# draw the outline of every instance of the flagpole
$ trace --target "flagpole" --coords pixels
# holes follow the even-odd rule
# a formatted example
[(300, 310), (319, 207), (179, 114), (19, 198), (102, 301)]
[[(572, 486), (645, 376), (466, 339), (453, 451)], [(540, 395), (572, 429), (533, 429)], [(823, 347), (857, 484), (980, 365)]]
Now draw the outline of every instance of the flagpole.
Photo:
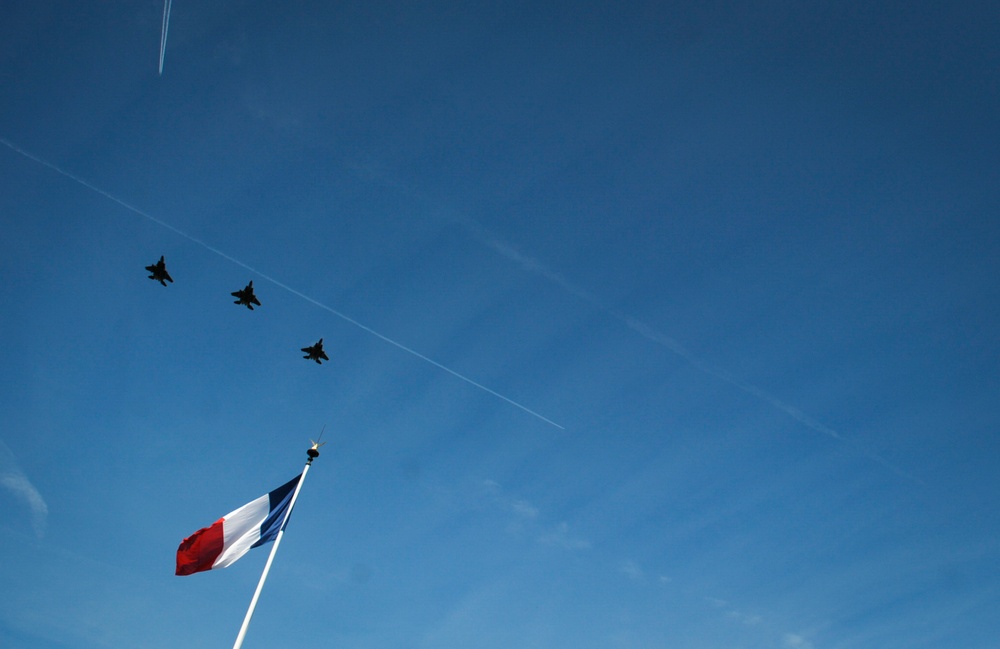
[(244, 639), (264, 584), (281, 540), (288, 520), (312, 462), (319, 454), (318, 448), (321, 444), (314, 442), (312, 447), (307, 451), (308, 459), (296, 487), (268, 558), (236, 640), (233, 649), (240, 649)]

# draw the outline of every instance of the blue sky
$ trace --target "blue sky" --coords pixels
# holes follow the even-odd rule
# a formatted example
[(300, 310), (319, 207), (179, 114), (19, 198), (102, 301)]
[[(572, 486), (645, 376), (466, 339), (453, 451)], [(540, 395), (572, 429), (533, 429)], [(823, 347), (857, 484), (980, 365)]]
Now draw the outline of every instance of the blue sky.
[[(258, 548), (228, 569), (176, 578), (173, 557), (180, 539), (299, 473), (311, 437), (328, 441), (308, 477), (244, 646), (458, 649), (469, 647), (892, 649), (950, 646), (991, 649), (1000, 642), (1000, 339), (1000, 14), (992, 3), (378, 3), (173, 3), (163, 76), (157, 74), (162, 4), (12, 1), (0, 26), (0, 409), (0, 645), (33, 649), (219, 647), (233, 641), (268, 553)], [(251, 280), (263, 305), (250, 313), (228, 295)], [(176, 283), (161, 288), (143, 269), (162, 254)], [(317, 367), (297, 350), (322, 337), (332, 361)]]

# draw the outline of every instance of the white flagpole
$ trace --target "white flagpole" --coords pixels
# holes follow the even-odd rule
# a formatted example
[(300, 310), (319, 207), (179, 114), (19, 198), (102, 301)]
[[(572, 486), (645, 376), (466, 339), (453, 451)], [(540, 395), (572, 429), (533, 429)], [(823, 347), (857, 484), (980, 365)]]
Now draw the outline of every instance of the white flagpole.
[(233, 649), (240, 649), (244, 639), (265, 581), (284, 532), (285, 526), (293, 509), (300, 490), (313, 460), (319, 456), (318, 447), (322, 444), (315, 443), (307, 452), (309, 458), (306, 463), (290, 502), (268, 558), (236, 640)]

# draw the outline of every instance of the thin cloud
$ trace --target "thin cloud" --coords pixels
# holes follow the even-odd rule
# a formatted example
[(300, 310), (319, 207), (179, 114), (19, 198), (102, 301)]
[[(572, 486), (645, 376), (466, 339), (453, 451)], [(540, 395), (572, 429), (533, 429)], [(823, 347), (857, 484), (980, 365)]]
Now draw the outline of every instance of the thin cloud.
[(0, 440), (0, 484), (17, 498), (27, 505), (31, 513), (31, 525), (38, 539), (44, 536), (49, 508), (40, 493), (23, 472), (17, 464), (12, 451)]
[(515, 500), (510, 503), (510, 510), (519, 516), (519, 517), (532, 519), (537, 518), (539, 511), (537, 508), (526, 501), (520, 500)]
[(539, 509), (527, 500), (511, 498), (505, 494), (501, 485), (497, 482), (490, 479), (482, 480), (481, 486), (483, 491), (488, 498), (492, 501), (494, 505), (503, 510), (515, 514), (518, 518), (529, 519), (534, 519), (538, 517), (539, 513)]
[(814, 645), (802, 636), (794, 633), (786, 633), (782, 639), (782, 646), (791, 649), (813, 649)]
[(526, 500), (509, 497), (499, 483), (487, 478), (480, 483), (481, 494), (495, 507), (512, 515), (516, 520), (508, 529), (522, 533), (528, 529), (537, 534), (536, 541), (541, 544), (575, 551), (589, 549), (592, 545), (590, 541), (571, 533), (569, 524), (564, 521), (549, 527), (545, 522), (538, 507)]
[(564, 521), (539, 536), (538, 540), (541, 544), (564, 548), (570, 550), (586, 550), (592, 547), (591, 541), (576, 536), (571, 533), (568, 523)]
[(729, 619), (748, 626), (755, 626), (760, 624), (763, 620), (762, 616), (755, 614), (750, 614), (735, 609), (727, 612), (726, 615)]
[(632, 581), (642, 581), (645, 576), (643, 569), (634, 561), (628, 560), (623, 562), (620, 568), (621, 572)]

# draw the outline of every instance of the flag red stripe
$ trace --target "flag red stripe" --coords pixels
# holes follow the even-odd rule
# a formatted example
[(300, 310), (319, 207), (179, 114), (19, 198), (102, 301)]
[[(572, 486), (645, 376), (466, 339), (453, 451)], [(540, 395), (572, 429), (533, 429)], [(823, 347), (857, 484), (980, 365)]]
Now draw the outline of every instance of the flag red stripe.
[(215, 561), (223, 551), (224, 543), (224, 518), (221, 518), (212, 525), (199, 530), (183, 540), (178, 548), (176, 560), (176, 575), (189, 575), (197, 572), (211, 570)]

